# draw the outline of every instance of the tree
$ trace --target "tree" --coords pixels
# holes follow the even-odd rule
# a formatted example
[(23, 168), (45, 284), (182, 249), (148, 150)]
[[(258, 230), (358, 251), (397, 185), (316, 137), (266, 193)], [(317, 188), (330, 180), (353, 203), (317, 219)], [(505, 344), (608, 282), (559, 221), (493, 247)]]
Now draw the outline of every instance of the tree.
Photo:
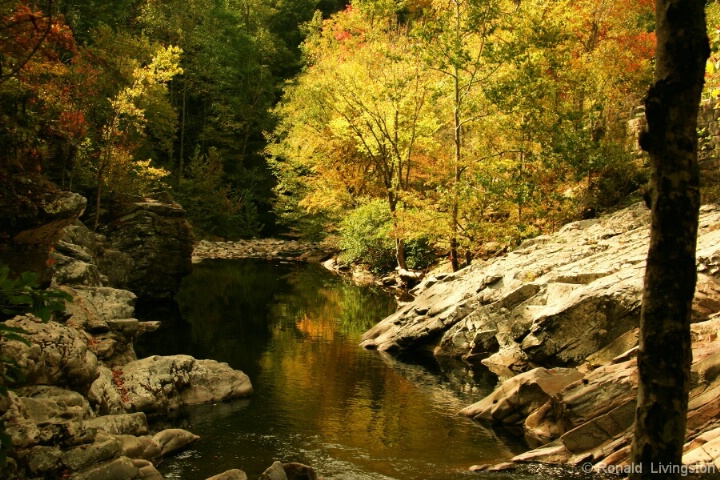
[[(139, 105), (140, 101), (154, 88), (160, 88), (164, 93), (166, 84), (177, 74), (181, 74), (182, 70), (179, 66), (179, 61), (182, 50), (177, 47), (171, 46), (159, 50), (149, 65), (141, 68), (136, 68), (133, 74), (133, 83), (121, 91), (110, 101), (111, 109), (110, 120), (103, 126), (100, 149), (97, 156), (96, 175), (96, 199), (94, 225), (94, 230), (98, 228), (103, 185), (112, 183), (108, 182), (108, 173), (114, 169), (124, 171), (134, 166), (149, 168), (149, 161), (146, 165), (133, 163), (133, 151), (126, 145), (128, 136), (135, 132), (142, 133), (145, 127), (145, 112)], [(154, 175), (164, 176), (165, 171), (153, 171)]]
[[(709, 49), (703, 0), (656, 0), (656, 23), (657, 45), (655, 80), (645, 100), (647, 129), (641, 136), (641, 147), (650, 154), (652, 171), (650, 187), (652, 208), (650, 242), (645, 274), (642, 306), (640, 347), (638, 353), (639, 384), (632, 461), (641, 470), (630, 475), (635, 480), (652, 478), (651, 466), (662, 464), (680, 465), (685, 437), (691, 359), (690, 316), (696, 281), (696, 243), (700, 200), (697, 155), (697, 118)], [(665, 474), (663, 478), (679, 478), (679, 473)]]
[(450, 259), (453, 271), (459, 270), (458, 251), (458, 238), (462, 232), (461, 217), (461, 179), (468, 166), (466, 149), (468, 128), (489, 113), (474, 91), (490, 78), (498, 68), (487, 59), (486, 47), (491, 43), (491, 34), (500, 15), (499, 1), (491, 0), (435, 0), (426, 11), (426, 22), (421, 22), (417, 30), (424, 41), (423, 49), (426, 53), (426, 60), (431, 68), (440, 74), (439, 90), (450, 99), (448, 103), (451, 120), (449, 126), (452, 132), (452, 164), (451, 168), (449, 220), (450, 238)]
[(310, 64), (296, 84), (287, 90), (285, 100), (277, 111), (283, 118), (276, 134), (279, 140), (270, 149), (271, 154), (286, 159), (286, 170), (299, 170), (294, 165), (304, 165), (304, 171), (311, 173), (304, 180), (314, 186), (301, 202), (309, 208), (328, 208), (349, 196), (349, 204), (361, 197), (383, 198), (390, 213), (398, 266), (406, 269), (402, 208), (412, 190), (418, 153), (431, 141), (432, 134), (437, 128), (428, 106), (429, 84), (423, 64), (414, 52), (405, 27), (398, 25), (393, 18), (368, 18), (360, 11), (350, 7), (345, 11), (324, 22), (304, 46)]
[(0, 55), (0, 85), (18, 74), (42, 47), (46, 39), (52, 31), (55, 24), (53, 16), (53, 0), (47, 0), (44, 13), (37, 9), (34, 1), (31, 6), (26, 2), (3, 2), (0, 6)]

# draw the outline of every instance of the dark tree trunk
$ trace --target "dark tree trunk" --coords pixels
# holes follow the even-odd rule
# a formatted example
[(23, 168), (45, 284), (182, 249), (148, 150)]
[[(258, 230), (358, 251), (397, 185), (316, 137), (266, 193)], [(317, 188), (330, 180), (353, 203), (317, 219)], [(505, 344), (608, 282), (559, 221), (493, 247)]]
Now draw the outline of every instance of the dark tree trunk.
[[(656, 22), (657, 44), (655, 81), (645, 101), (648, 127), (641, 137), (641, 146), (650, 154), (652, 171), (650, 184), (652, 213), (649, 251), (647, 261), (642, 305), (640, 346), (638, 360), (640, 378), (632, 459), (636, 470), (631, 476), (633, 480), (656, 478), (659, 465), (680, 465), (685, 435), (691, 359), (690, 316), (696, 281), (695, 254), (700, 200), (697, 158), (697, 117), (709, 47), (706, 30), (703, 0), (656, 0)], [(662, 474), (663, 479), (679, 478), (679, 474)]]

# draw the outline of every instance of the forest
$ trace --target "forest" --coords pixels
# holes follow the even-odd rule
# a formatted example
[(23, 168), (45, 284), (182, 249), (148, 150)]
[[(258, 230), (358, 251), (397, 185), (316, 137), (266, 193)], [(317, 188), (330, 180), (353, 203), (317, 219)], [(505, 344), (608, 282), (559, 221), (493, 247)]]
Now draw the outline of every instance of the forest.
[[(3, 0), (0, 8), (0, 162), (6, 171), (41, 172), (63, 188), (82, 193), (89, 199), (87, 223), (97, 228), (116, 205), (155, 192), (168, 190), (187, 211), (197, 238), (228, 239), (285, 235), (314, 239), (332, 235), (347, 262), (362, 260), (376, 270), (427, 267), (439, 255), (450, 260), (455, 271), (476, 256), (489, 255), (534, 236), (555, 231), (569, 220), (593, 217), (611, 208), (647, 183), (647, 161), (628, 132), (628, 121), (642, 113), (642, 100), (652, 80), (655, 34), (654, 3), (649, 0), (516, 1), (512, 0), (356, 0), (351, 2), (324, 0), (196, 0), (186, 1), (126, 0), (111, 3), (92, 0), (51, 0), (34, 2)], [(712, 30), (713, 56), (708, 64), (706, 98), (712, 102), (719, 93), (718, 33)], [(707, 6), (711, 31), (719, 22), (718, 4)]]
[[(649, 478), (652, 465), (719, 462), (717, 442), (693, 463), (682, 455), (718, 439), (718, 308), (717, 212), (718, 187), (700, 172), (706, 159), (716, 171), (720, 127), (720, 2), (693, 0), (171, 0), (0, 0), (0, 255), (13, 261), (0, 269), (0, 384), (3, 418), (0, 422), (0, 464), (20, 465), (4, 458), (10, 445), (50, 457), (19, 466), (67, 475), (93, 468), (84, 451), (105, 437), (74, 438), (69, 456), (41, 434), (21, 445), (5, 432), (52, 424), (25, 418), (15, 402), (28, 402), (5, 385), (58, 386), (52, 395), (75, 400), (48, 401), (60, 409), (77, 402), (89, 408), (68, 427), (72, 413), (57, 413), (63, 431), (85, 432), (85, 415), (153, 411), (247, 396), (253, 387), (238, 365), (209, 360), (202, 364), (182, 349), (138, 359), (132, 342), (142, 333), (161, 332), (161, 346), (176, 347), (161, 330), (163, 321), (134, 318), (135, 300), (171, 300), (196, 261), (193, 242), (260, 238), (270, 248), (291, 240), (324, 241), (322, 259), (337, 254), (334, 265), (364, 264), (374, 273), (399, 272), (369, 281), (414, 297), (347, 346), (388, 351), (415, 350), (482, 364), (511, 383), (567, 372), (566, 385), (529, 401), (540, 413), (525, 410), (523, 428), (554, 449), (548, 454), (565, 464), (590, 459), (646, 466), (630, 478)], [(341, 315), (330, 309), (325, 324), (306, 312), (259, 326), (266, 338), (351, 340), (347, 331), (332, 331)], [(592, 393), (604, 382), (625, 393), (582, 401), (600, 408), (588, 423), (561, 420), (575, 388)], [(122, 230), (140, 207), (165, 208), (179, 229), (161, 228), (158, 214), (144, 215), (141, 230)], [(136, 478), (156, 467), (121, 456), (118, 443), (111, 462), (136, 473), (112, 478)], [(491, 393), (469, 417), (497, 421), (504, 407)], [(258, 274), (274, 286), (279, 279), (270, 269), (294, 260), (271, 252)], [(146, 440), (161, 446), (178, 434), (197, 441), (193, 433), (167, 429)], [(366, 314), (379, 301), (351, 295), (351, 312)], [(237, 297), (212, 298), (208, 304), (256, 312), (256, 307), (238, 307)], [(292, 311), (284, 293), (270, 295), (280, 314)], [(294, 357), (299, 372), (315, 362), (305, 352)], [(285, 274), (286, 290), (311, 283)], [(327, 300), (333, 296), (322, 280), (311, 289)], [(238, 291), (257, 300), (257, 285), (242, 284)], [(444, 273), (427, 273), (441, 258), (449, 265)], [(491, 267), (461, 269), (480, 257)], [(325, 383), (332, 364), (307, 386)], [(65, 307), (93, 304), (100, 305), (59, 315)], [(606, 436), (586, 450), (572, 444)], [(175, 240), (174, 247), (147, 240), (154, 236)], [(606, 228), (617, 214), (629, 226)], [(603, 250), (611, 257), (607, 266), (595, 264)], [(512, 456), (517, 464), (538, 461), (532, 456)], [(173, 398), (157, 398), (144, 405), (148, 391)], [(226, 278), (247, 278), (235, 266)], [(337, 350), (325, 350), (330, 360), (344, 358)], [(162, 362), (170, 375), (159, 374), (153, 362)], [(386, 385), (377, 383), (371, 397), (384, 393)], [(199, 332), (210, 323), (202, 309)], [(411, 290), (405, 278), (416, 280), (427, 278)], [(561, 255), (556, 273), (547, 263)], [(158, 378), (171, 386), (147, 387)], [(230, 325), (248, 326), (235, 314)], [(51, 356), (63, 365), (45, 368)], [(513, 271), (502, 266), (521, 258)], [(230, 342), (228, 352), (246, 349)]]

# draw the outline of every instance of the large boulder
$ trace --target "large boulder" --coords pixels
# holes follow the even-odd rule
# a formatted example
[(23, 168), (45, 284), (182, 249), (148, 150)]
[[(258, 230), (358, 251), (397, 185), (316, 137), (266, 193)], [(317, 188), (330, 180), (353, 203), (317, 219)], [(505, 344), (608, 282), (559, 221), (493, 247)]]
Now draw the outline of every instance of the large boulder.
[(164, 412), (175, 409), (183, 405), (217, 401), (246, 396), (252, 393), (252, 386), (250, 380), (243, 372), (230, 368), (227, 364), (209, 360), (197, 360), (188, 355), (152, 356), (111, 370), (101, 369), (101, 374), (89, 391), (89, 399), (100, 413), (143, 412)]
[[(106, 230), (109, 248), (122, 252), (132, 260), (129, 271), (126, 276), (116, 271), (111, 274), (116, 279), (125, 278), (127, 285), (115, 285), (121, 288), (128, 288), (143, 299), (170, 299), (178, 291), (181, 278), (190, 273), (193, 242), (190, 224), (181, 205), (147, 199), (124, 206)], [(124, 262), (119, 261), (111, 264), (116, 268)]]
[(89, 442), (94, 438), (95, 431), (86, 427), (84, 421), (90, 414), (85, 399), (77, 393), (68, 391), (61, 392), (53, 391), (29, 397), (20, 397), (14, 392), (10, 392), (8, 396), (0, 397), (0, 420), (2, 420), (15, 448), (24, 449), (39, 445), (52, 445), (58, 447), (68, 447)]
[(206, 479), (207, 480), (248, 480), (247, 475), (242, 470), (236, 469), (232, 469), (213, 476)]
[(67, 302), (65, 314), (66, 318), (66, 324), (86, 333), (92, 337), (87, 341), (90, 349), (104, 365), (111, 367), (122, 365), (138, 359), (134, 350), (133, 341), (145, 332), (154, 330), (159, 327), (159, 322), (141, 322), (133, 317), (136, 297), (132, 292), (108, 287), (70, 287), (64, 286), (60, 288), (74, 297), (71, 302)]
[(5, 324), (11, 327), (23, 329), (27, 333), (26, 337), (30, 341), (29, 345), (16, 340), (3, 339), (0, 348), (5, 356), (15, 361), (26, 376), (26, 385), (48, 385), (67, 386), (84, 393), (99, 375), (97, 358), (88, 348), (87, 338), (77, 330), (54, 321), (44, 322), (30, 315), (24, 315), (8, 320)]

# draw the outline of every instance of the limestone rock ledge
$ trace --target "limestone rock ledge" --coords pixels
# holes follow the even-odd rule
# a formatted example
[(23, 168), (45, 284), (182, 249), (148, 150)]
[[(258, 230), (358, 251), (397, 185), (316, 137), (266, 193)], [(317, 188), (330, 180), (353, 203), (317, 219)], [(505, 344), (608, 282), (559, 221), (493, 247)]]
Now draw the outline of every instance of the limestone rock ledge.
[[(576, 465), (590, 463), (599, 471), (610, 465), (629, 465), (637, 392), (637, 365), (633, 348), (625, 354), (610, 358), (611, 347), (594, 355), (592, 363), (588, 362), (575, 369), (550, 369), (538, 368), (518, 375), (503, 382), (491, 395), (459, 412), (476, 420), (522, 426), (529, 443), (537, 448), (512, 458), (514, 464), (536, 463)], [(720, 351), (717, 345), (717, 337), (720, 330), (720, 315), (716, 315), (706, 321), (697, 323), (692, 326), (694, 356), (687, 428), (687, 440), (683, 462), (687, 465), (713, 464), (720, 469)]]

